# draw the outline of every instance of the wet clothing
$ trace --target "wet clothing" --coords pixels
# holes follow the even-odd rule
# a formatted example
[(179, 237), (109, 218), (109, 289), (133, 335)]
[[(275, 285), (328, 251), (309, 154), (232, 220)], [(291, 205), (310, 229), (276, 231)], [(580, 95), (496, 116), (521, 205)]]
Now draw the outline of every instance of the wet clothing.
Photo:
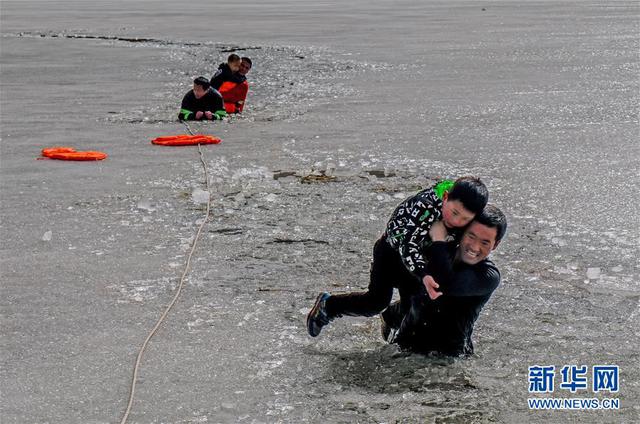
[(249, 82), (237, 83), (226, 81), (221, 86), (219, 90), (224, 99), (225, 109), (228, 113), (241, 113), (243, 109), (249, 88)]
[(229, 81), (229, 82), (242, 83), (246, 81), (246, 76), (240, 74), (232, 71), (227, 63), (223, 63), (219, 65), (217, 72), (215, 72), (210, 81), (211, 87), (218, 90), (224, 82)]
[[(225, 110), (223, 99), (220, 93), (216, 90), (209, 88), (205, 94), (199, 99), (196, 98), (192, 89), (183, 98), (180, 111), (178, 115), (178, 119), (183, 120), (195, 120), (196, 112), (200, 111), (204, 112), (209, 111), (215, 114), (212, 119), (220, 119), (219, 115), (215, 112)], [(200, 119), (206, 119), (205, 117)]]
[(385, 235), (389, 244), (398, 251), (406, 268), (421, 280), (427, 273), (427, 263), (422, 252), (430, 243), (429, 229), (434, 222), (441, 219), (444, 193), (450, 191), (454, 184), (453, 180), (443, 180), (432, 187), (425, 189), (405, 200), (397, 207), (387, 225)]
[(409, 310), (411, 298), (417, 294), (426, 295), (426, 291), (421, 281), (406, 268), (397, 251), (382, 237), (374, 244), (369, 286), (367, 292), (357, 292), (342, 294), (333, 294), (326, 300), (326, 312), (332, 318), (344, 315), (355, 316), (372, 316), (380, 313), (388, 306), (392, 298), (394, 288), (399, 289), (403, 310)]
[(431, 242), (428, 232), (435, 221), (441, 218), (444, 192), (448, 192), (455, 182), (448, 180), (444, 180), (430, 188), (421, 191), (402, 202), (394, 211), (386, 227), (385, 233), (374, 245), (369, 287), (367, 291), (333, 295), (326, 300), (327, 312), (331, 318), (344, 315), (357, 316), (372, 316), (378, 314), (387, 308), (392, 298), (394, 288), (399, 290), (403, 311), (408, 311), (412, 296), (418, 294), (427, 295), (421, 279), (427, 274), (427, 262), (422, 252)]
[(470, 265), (454, 260), (457, 247), (455, 242), (433, 242), (425, 253), (429, 260), (428, 269), (429, 273), (440, 286), (438, 290), (444, 294), (434, 300), (422, 295), (413, 296), (407, 309), (407, 302), (401, 305), (392, 305), (383, 315), (387, 323), (393, 327), (399, 327), (393, 342), (407, 349), (420, 352), (434, 351), (448, 355), (473, 354), (473, 346), (471, 337), (475, 323), (482, 309), (500, 283), (500, 272), (491, 260), (486, 259), (474, 265)]

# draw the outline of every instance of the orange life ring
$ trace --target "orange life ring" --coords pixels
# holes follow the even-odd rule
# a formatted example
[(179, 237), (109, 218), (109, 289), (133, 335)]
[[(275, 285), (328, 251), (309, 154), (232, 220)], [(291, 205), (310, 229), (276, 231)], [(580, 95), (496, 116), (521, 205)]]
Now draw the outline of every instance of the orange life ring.
[(57, 153), (72, 153), (77, 151), (73, 148), (69, 147), (53, 147), (49, 148), (46, 148), (42, 150), (42, 156), (47, 157), (51, 157), (52, 154)]
[(169, 146), (181, 146), (203, 144), (217, 144), (222, 141), (220, 138), (212, 136), (204, 135), (186, 135), (169, 136), (157, 137), (151, 141), (153, 144)]
[(42, 150), (42, 156), (52, 159), (76, 161), (94, 161), (106, 159), (108, 154), (96, 151), (77, 151), (73, 148), (69, 147), (53, 147), (51, 148), (46, 148)]
[(96, 161), (106, 159), (108, 155), (102, 152), (94, 151), (76, 151), (74, 152), (57, 152), (51, 153), (49, 157), (52, 159), (64, 160), (75, 161)]

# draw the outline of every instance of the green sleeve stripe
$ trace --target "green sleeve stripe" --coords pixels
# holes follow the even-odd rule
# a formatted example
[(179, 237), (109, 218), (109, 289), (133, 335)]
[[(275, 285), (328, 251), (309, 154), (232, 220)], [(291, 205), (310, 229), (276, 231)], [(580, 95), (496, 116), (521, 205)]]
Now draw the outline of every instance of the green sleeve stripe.
[(185, 109), (181, 109), (179, 113), (181, 116), (182, 114), (184, 119), (188, 119), (189, 117), (189, 115), (193, 114), (193, 112), (189, 110)]
[(449, 192), (453, 186), (455, 182), (452, 180), (443, 180), (435, 185), (434, 190), (434, 191), (436, 195), (439, 199), (443, 199), (444, 194), (445, 192)]

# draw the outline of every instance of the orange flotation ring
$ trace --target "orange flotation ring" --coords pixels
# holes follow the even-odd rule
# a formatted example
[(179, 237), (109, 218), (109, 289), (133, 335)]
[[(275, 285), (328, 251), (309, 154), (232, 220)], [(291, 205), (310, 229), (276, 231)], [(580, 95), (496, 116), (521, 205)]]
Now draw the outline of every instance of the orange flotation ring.
[(52, 159), (64, 160), (73, 161), (95, 161), (102, 160), (107, 158), (107, 154), (97, 151), (81, 151), (77, 152), (64, 152), (52, 153), (49, 157)]
[(51, 148), (46, 148), (42, 150), (42, 156), (52, 159), (76, 161), (93, 161), (102, 160), (108, 157), (108, 155), (102, 152), (94, 151), (77, 151), (73, 148), (69, 147), (53, 147)]
[(50, 154), (59, 153), (70, 153), (75, 152), (77, 151), (73, 148), (69, 147), (53, 147), (49, 148), (46, 148), (42, 150), (42, 156), (46, 157), (50, 157), (52, 155)]
[(202, 135), (196, 134), (198, 135), (184, 135), (168, 136), (158, 137), (150, 141), (154, 144), (169, 146), (181, 146), (203, 144), (219, 144), (222, 140), (219, 138), (214, 136)]

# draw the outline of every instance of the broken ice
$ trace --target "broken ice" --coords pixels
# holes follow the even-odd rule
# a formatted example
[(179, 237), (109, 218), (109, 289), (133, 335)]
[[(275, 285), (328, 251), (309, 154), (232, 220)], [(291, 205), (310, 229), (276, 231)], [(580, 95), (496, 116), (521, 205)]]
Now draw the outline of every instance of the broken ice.
[(209, 201), (209, 197), (210, 195), (208, 191), (203, 190), (199, 188), (195, 188), (192, 193), (192, 201), (197, 204), (207, 204)]
[(151, 204), (150, 200), (146, 199), (141, 199), (137, 204), (137, 209), (143, 210), (148, 212), (152, 212), (156, 210), (155, 209)]
[(588, 279), (596, 279), (600, 278), (600, 268), (596, 267), (591, 267), (593, 268), (588, 268), (586, 274)]

